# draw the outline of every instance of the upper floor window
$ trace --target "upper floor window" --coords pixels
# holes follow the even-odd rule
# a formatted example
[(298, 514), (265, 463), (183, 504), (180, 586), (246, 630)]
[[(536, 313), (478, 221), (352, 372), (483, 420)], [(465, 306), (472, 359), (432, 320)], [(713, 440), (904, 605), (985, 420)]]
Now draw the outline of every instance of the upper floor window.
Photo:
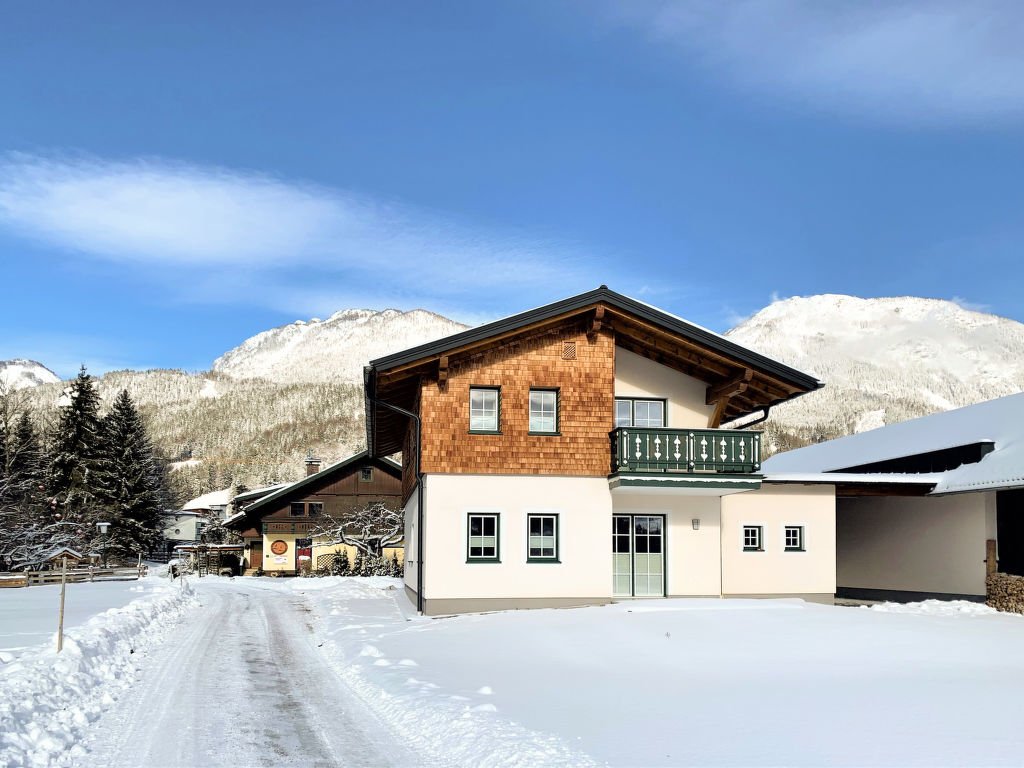
[(615, 403), (615, 427), (661, 428), (665, 427), (665, 401), (627, 398), (616, 398)]
[(763, 526), (747, 525), (742, 528), (742, 537), (743, 551), (763, 551)]
[(551, 390), (531, 389), (529, 403), (529, 433), (558, 433), (558, 403), (559, 399), (557, 390)]
[(360, 482), (373, 482), (373, 467), (364, 467), (360, 469)]
[(323, 507), (323, 503), (314, 501), (299, 501), (290, 503), (290, 517), (312, 517), (322, 515)]
[(500, 392), (499, 388), (470, 387), (470, 423), (469, 427), (471, 432), (484, 432), (495, 433), (499, 431), (500, 417)]

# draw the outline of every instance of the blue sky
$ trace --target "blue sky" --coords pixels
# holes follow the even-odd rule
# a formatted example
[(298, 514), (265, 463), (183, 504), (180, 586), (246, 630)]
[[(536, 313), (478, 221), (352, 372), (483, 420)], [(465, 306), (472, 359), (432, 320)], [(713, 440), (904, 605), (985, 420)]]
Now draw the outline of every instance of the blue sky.
[(0, 249), (4, 300), (0, 306), (0, 358), (33, 357), (68, 377), (84, 361), (93, 372), (125, 367), (207, 368), (216, 356), (262, 329), (351, 307), (428, 309), (468, 322), (480, 322), (605, 284), (722, 332), (780, 295), (937, 296), (1024, 321), (1020, 256), (1024, 235), (1024, 6), (1015, 2), (818, 3), (811, 0), (636, 2), (53, 3), (41, 1), (7, 5), (0, 31)]

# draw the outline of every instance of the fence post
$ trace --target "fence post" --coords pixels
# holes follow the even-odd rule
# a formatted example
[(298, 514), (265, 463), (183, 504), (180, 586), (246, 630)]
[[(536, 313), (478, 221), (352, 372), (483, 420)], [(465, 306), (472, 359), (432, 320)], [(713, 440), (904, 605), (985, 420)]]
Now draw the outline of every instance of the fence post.
[(65, 603), (66, 583), (67, 558), (65, 555), (62, 559), (61, 582), (61, 594), (59, 614), (58, 636), (57, 651), (61, 653), (63, 642), (63, 628)]

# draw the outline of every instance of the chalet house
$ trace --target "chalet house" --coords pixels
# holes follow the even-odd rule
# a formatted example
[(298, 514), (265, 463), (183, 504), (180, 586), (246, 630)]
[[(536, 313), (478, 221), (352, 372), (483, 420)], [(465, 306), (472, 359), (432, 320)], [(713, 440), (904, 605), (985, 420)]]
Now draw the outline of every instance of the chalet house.
[(721, 424), (765, 412), (774, 405), (823, 386), (819, 380), (667, 313), (604, 287), (376, 360), (364, 370), (368, 456), (403, 455), (401, 498), (406, 517), (406, 589), (420, 611), (431, 614), (506, 608), (602, 604), (618, 598), (677, 596), (795, 596), (831, 603), (835, 590), (835, 496), (832, 484), (770, 483), (761, 473), (761, 433), (752, 429), (724, 429)]
[(930, 598), (985, 600), (987, 566), (1000, 572), (1024, 576), (1024, 392), (775, 455), (763, 467), (773, 478), (834, 483), (837, 490), (837, 594), (844, 597), (904, 601)]
[[(347, 550), (351, 561), (355, 553), (351, 547), (321, 545), (314, 540), (313, 531), (325, 522), (325, 518), (344, 519), (345, 513), (379, 501), (397, 508), (401, 495), (401, 467), (387, 458), (369, 458), (365, 451), (320, 470), (320, 460), (310, 458), (306, 460), (307, 476), (297, 482), (237, 495), (234, 500), (243, 508), (224, 523), (239, 533), (244, 541), (244, 560), (247, 574), (258, 569), (273, 575), (293, 575), (299, 572), (302, 558), (308, 558), (312, 568), (327, 566), (336, 551)], [(402, 560), (401, 547), (384, 550), (385, 558), (395, 554)]]

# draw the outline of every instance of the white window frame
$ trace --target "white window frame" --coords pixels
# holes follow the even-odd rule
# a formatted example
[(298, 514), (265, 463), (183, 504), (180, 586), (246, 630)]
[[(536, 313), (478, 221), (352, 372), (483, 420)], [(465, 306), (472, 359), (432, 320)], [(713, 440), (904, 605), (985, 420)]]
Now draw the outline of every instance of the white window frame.
[[(469, 431), (473, 433), (500, 433), (501, 409), (501, 398), (500, 387), (481, 385), (469, 387)], [(473, 408), (473, 396), (475, 392), (494, 394), (495, 401), (493, 410), (484, 406), (480, 408)], [(479, 421), (474, 427), (474, 418), (481, 419), (489, 417), (493, 413), (493, 426), (481, 426)]]
[[(740, 535), (739, 539), (741, 552), (765, 552), (764, 531), (764, 527), (763, 523), (743, 523), (740, 527)], [(758, 529), (758, 543), (757, 548), (750, 548), (747, 542), (747, 538), (746, 533), (747, 529)]]
[[(616, 428), (623, 427), (633, 427), (639, 429), (661, 429), (668, 428), (668, 397), (647, 396), (634, 396), (616, 395), (615, 398), (617, 412), (618, 402), (625, 401), (629, 402), (630, 406), (630, 425), (618, 425), (617, 413), (613, 413), (613, 418), (615, 421)], [(661, 425), (655, 426), (641, 426), (636, 424), (636, 406), (637, 402), (652, 403), (656, 402), (662, 405), (662, 414)]]
[[(525, 520), (524, 543), (525, 560), (529, 563), (561, 563), (562, 515), (561, 510), (529, 508), (524, 510)], [(553, 517), (555, 521), (555, 528), (554, 557), (544, 557), (540, 556), (534, 557), (530, 555), (530, 521), (531, 517)]]
[[(506, 510), (502, 508), (469, 507), (462, 510), (465, 523), (464, 539), (463, 543), (464, 547), (466, 564), (470, 565), (501, 564), (501, 553), (504, 535), (503, 530), (503, 521), (506, 515)], [(474, 557), (469, 557), (470, 521), (470, 516), (493, 516), (497, 518), (496, 531), (496, 554), (495, 558), (482, 556)]]
[[(788, 522), (783, 524), (782, 529), (782, 534), (783, 552), (798, 553), (807, 552), (807, 527), (806, 523), (800, 522)], [(800, 547), (796, 549), (789, 548), (786, 543), (787, 537), (787, 529), (796, 528), (800, 529)]]
[[(532, 434), (558, 434), (560, 427), (560, 393), (558, 388), (530, 387), (528, 405), (529, 413), (528, 431)], [(553, 406), (550, 412), (545, 412), (545, 403), (541, 402), (537, 418), (553, 420), (551, 429), (541, 429), (536, 427), (534, 423), (534, 412), (533, 401), (535, 395), (550, 395), (553, 399)]]

